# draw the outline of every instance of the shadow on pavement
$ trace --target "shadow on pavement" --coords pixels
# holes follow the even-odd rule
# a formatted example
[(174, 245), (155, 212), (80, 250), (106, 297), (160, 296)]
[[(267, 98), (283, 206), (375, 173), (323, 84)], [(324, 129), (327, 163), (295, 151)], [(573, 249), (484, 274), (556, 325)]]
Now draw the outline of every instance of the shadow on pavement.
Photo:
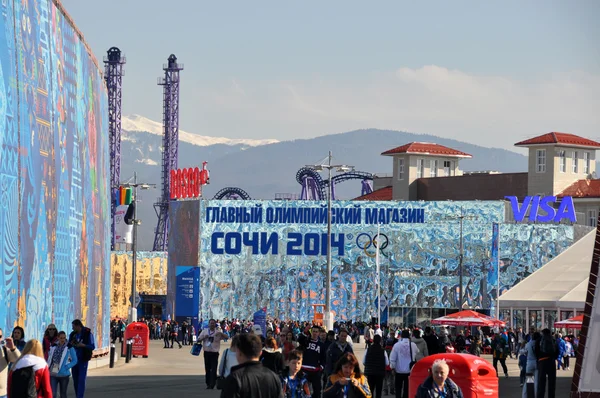
[[(183, 376), (169, 375), (167, 376), (104, 376), (88, 377), (85, 396), (88, 398), (104, 398), (108, 396), (118, 397), (155, 398), (176, 398), (189, 396), (200, 397), (220, 397), (220, 390), (207, 390), (204, 376), (197, 376), (189, 375)], [(69, 385), (69, 392), (72, 392), (72, 385)]]

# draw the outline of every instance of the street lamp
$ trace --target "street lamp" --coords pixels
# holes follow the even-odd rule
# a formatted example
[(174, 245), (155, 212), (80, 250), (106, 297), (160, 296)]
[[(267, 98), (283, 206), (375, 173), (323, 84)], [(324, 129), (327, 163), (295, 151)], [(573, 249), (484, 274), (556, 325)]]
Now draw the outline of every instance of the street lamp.
[(134, 172), (134, 182), (121, 184), (122, 187), (133, 188), (133, 200), (132, 202), (134, 206), (133, 210), (134, 212), (132, 221), (133, 223), (132, 252), (132, 285), (131, 304), (129, 316), (129, 322), (137, 322), (137, 310), (136, 301), (137, 291), (136, 287), (137, 257), (137, 226), (141, 224), (141, 220), (137, 219), (137, 207), (135, 202), (137, 201), (137, 189), (148, 190), (152, 188), (155, 188), (156, 184), (142, 183), (137, 183), (137, 172)]
[(333, 330), (333, 320), (331, 316), (331, 245), (331, 225), (332, 211), (331, 211), (333, 187), (332, 178), (332, 169), (336, 169), (337, 172), (345, 172), (352, 171), (355, 167), (341, 164), (339, 165), (332, 165), (332, 152), (329, 151), (326, 164), (324, 164), (308, 165), (305, 167), (320, 172), (326, 170), (328, 171), (327, 215), (327, 252), (326, 287), (325, 310), (324, 319), (326, 330)]

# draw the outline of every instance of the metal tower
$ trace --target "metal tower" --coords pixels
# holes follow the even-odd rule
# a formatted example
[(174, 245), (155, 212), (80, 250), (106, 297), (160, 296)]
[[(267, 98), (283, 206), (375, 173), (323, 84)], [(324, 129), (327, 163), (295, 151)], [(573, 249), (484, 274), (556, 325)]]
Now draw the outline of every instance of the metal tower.
[(163, 126), (164, 130), (163, 141), (163, 154), (161, 179), (162, 187), (161, 196), (158, 201), (154, 206), (158, 219), (158, 223), (155, 232), (155, 238), (153, 248), (154, 251), (166, 251), (168, 242), (168, 217), (170, 194), (170, 171), (178, 169), (178, 139), (180, 71), (183, 70), (183, 64), (178, 63), (176, 56), (172, 54), (168, 59), (168, 63), (163, 65), (163, 69), (165, 73), (164, 78), (158, 78), (158, 85), (163, 86)]
[(105, 78), (108, 94), (108, 110), (110, 154), (110, 184), (111, 222), (111, 250), (114, 250), (115, 238), (115, 228), (116, 198), (115, 193), (119, 186), (120, 182), (121, 154), (121, 118), (122, 78), (124, 74), (123, 66), (126, 62), (126, 58), (117, 47), (111, 47), (104, 58), (105, 68)]

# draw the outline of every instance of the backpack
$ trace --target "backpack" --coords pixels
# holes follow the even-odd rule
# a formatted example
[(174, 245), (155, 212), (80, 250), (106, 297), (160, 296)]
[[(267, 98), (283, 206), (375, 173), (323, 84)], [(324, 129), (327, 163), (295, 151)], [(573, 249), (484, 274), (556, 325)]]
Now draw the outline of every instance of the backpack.
[(37, 398), (37, 391), (35, 379), (35, 372), (32, 366), (17, 369), (12, 371), (12, 376), (11, 385), (10, 396), (16, 398)]
[(553, 338), (542, 337), (540, 343), (540, 352), (541, 352), (543, 356), (547, 356), (554, 357), (556, 353), (555, 344), (555, 342)]

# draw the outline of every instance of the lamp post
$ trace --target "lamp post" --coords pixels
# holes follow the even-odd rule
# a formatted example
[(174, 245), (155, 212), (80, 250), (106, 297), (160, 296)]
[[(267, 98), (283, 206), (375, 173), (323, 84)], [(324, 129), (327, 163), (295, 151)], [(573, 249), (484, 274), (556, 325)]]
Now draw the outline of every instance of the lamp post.
[(327, 163), (321, 162), (320, 164), (308, 165), (305, 167), (318, 171), (328, 170), (327, 210), (327, 256), (326, 279), (326, 285), (325, 310), (324, 319), (325, 327), (329, 330), (333, 330), (333, 320), (331, 316), (331, 243), (332, 235), (331, 237), (332, 197), (333, 188), (332, 179), (332, 168), (339, 172), (345, 172), (353, 170), (353, 166), (343, 165), (344, 164), (332, 165), (332, 151), (329, 151), (327, 158)]
[(132, 202), (134, 206), (133, 210), (134, 212), (132, 222), (133, 222), (132, 251), (132, 283), (131, 304), (129, 316), (129, 322), (137, 322), (137, 308), (136, 303), (137, 289), (136, 284), (137, 262), (137, 226), (141, 224), (141, 220), (137, 219), (137, 191), (138, 187), (143, 190), (147, 190), (156, 186), (156, 184), (142, 183), (137, 183), (137, 172), (134, 172), (134, 182), (121, 184), (122, 187), (133, 188), (133, 200)]
[(463, 268), (464, 248), (463, 225), (463, 221), (466, 219), (475, 219), (475, 217), (465, 215), (463, 206), (460, 210), (460, 215), (453, 217), (445, 218), (448, 219), (458, 219), (459, 221), (460, 232), (459, 237), (459, 298), (459, 302), (457, 306), (459, 310), (463, 309), (464, 300), (463, 291)]

